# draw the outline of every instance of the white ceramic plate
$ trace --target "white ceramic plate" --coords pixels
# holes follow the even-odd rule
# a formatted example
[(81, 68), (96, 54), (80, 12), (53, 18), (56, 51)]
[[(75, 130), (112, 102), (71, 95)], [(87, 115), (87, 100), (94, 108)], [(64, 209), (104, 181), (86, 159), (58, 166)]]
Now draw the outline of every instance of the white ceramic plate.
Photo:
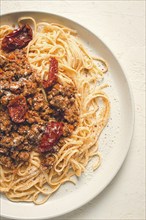
[(99, 148), (103, 159), (100, 168), (94, 172), (91, 171), (91, 162), (87, 168), (86, 172), (77, 180), (77, 185), (75, 186), (70, 183), (64, 185), (44, 204), (39, 206), (29, 203), (17, 203), (11, 202), (1, 195), (1, 215), (8, 218), (25, 219), (48, 219), (67, 213), (76, 209), (88, 202), (96, 196), (108, 185), (119, 170), (127, 154), (132, 137), (134, 122), (134, 110), (132, 96), (126, 77), (122, 68), (111, 51), (108, 48), (98, 37), (82, 26), (68, 19), (56, 15), (40, 12), (19, 12), (3, 15), (2, 14), (1, 21), (2, 24), (12, 24), (17, 23), (17, 19), (22, 16), (31, 16), (38, 21), (56, 22), (77, 30), (80, 37), (88, 49), (93, 54), (104, 58), (109, 63), (109, 71), (105, 76), (105, 82), (109, 83), (110, 87), (106, 90), (111, 102), (111, 117), (108, 124), (100, 138)]

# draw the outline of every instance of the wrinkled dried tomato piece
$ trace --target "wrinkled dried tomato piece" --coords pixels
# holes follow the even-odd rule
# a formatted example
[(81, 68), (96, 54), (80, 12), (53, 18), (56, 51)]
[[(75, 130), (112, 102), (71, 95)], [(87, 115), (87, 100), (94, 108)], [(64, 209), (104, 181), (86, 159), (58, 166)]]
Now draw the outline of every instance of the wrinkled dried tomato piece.
[(25, 121), (25, 115), (27, 111), (27, 107), (26, 98), (23, 96), (21, 95), (16, 97), (10, 101), (7, 107), (8, 107), (9, 114), (13, 122), (14, 121), (16, 123), (20, 123)]
[(61, 122), (49, 122), (47, 126), (45, 132), (42, 137), (39, 147), (39, 151), (43, 153), (44, 152), (52, 151), (51, 150), (54, 145), (56, 145), (63, 133), (63, 123)]
[(20, 27), (21, 28), (16, 29), (9, 34), (5, 36), (3, 40), (2, 39), (2, 44), (1, 49), (7, 52), (10, 52), (16, 49), (20, 49), (23, 48), (28, 45), (28, 44), (32, 39), (32, 31), (31, 27), (27, 24)]
[(42, 83), (44, 88), (46, 89), (54, 85), (57, 81), (58, 67), (58, 62), (55, 58), (51, 58), (50, 61), (50, 65), (48, 77), (48, 80), (43, 80), (43, 81)]

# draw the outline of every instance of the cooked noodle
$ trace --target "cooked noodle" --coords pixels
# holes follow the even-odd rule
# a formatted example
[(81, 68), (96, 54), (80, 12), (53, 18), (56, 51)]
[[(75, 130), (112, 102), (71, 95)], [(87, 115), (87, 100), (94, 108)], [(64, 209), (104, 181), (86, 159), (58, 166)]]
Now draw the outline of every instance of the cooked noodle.
[[(106, 63), (103, 59), (90, 56), (77, 36), (76, 31), (62, 25), (54, 23), (45, 23), (47, 22), (36, 23), (33, 18), (19, 18), (20, 23), (25, 20), (31, 19), (34, 25), (34, 35), (32, 40), (27, 47), (27, 55), (29, 62), (33, 68), (37, 70), (37, 74), (41, 74), (42, 80), (49, 67), (49, 58), (54, 57), (58, 60), (59, 66), (59, 81), (64, 85), (71, 84), (77, 86), (76, 103), (80, 112), (79, 123), (77, 127), (70, 137), (65, 138), (65, 144), (55, 156), (55, 162), (52, 168), (47, 170), (42, 169), (38, 153), (32, 151), (30, 159), (29, 165), (24, 165), (20, 164), (15, 170), (6, 169), (5, 167), (0, 166), (0, 191), (6, 195), (11, 201), (20, 201), (33, 202), (36, 204), (43, 204), (60, 186), (66, 182), (70, 181), (74, 183), (71, 177), (75, 175), (80, 176), (86, 169), (87, 164), (93, 157), (97, 158), (96, 162), (93, 167), (93, 169), (97, 169), (100, 165), (101, 161), (101, 156), (98, 150), (98, 142), (100, 134), (108, 122), (110, 107), (109, 99), (103, 90), (107, 85), (103, 85), (101, 82), (108, 68)], [(1, 39), (12, 30), (11, 26), (5, 25), (0, 28), (1, 33), (0, 38)], [(100, 66), (99, 68), (96, 62), (100, 62)]]

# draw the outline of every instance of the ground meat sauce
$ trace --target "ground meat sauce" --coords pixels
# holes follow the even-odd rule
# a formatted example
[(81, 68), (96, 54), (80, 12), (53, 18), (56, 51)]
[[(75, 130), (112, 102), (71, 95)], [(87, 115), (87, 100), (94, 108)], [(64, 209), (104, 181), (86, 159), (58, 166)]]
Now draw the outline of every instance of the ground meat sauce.
[[(20, 164), (26, 164), (29, 160), (31, 151), (35, 151), (39, 152), (42, 165), (49, 168), (53, 165), (54, 159), (53, 154), (58, 152), (61, 147), (63, 146), (64, 138), (70, 136), (78, 124), (79, 113), (75, 105), (76, 88), (72, 86), (64, 86), (57, 81), (57, 72), (58, 70), (56, 58), (50, 59), (50, 70), (49, 81), (42, 81), (36, 76), (36, 72), (31, 67), (26, 57), (26, 50), (25, 49), (17, 49), (13, 52), (5, 53), (5, 57), (0, 55), (0, 163), (3, 167), (14, 169)], [(46, 98), (44, 95), (42, 87), (43, 87), (46, 93)], [(55, 71), (55, 75), (53, 75), (53, 67)], [(51, 66), (55, 63), (55, 67)]]

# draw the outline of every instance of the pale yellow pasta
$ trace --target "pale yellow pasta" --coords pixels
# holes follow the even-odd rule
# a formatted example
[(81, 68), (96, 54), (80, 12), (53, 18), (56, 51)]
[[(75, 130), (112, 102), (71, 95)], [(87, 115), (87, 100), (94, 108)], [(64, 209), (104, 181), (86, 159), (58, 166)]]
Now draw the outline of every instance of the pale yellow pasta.
[[(49, 57), (55, 57), (59, 63), (59, 73), (58, 77), (61, 83), (65, 85), (70, 84), (75, 85), (77, 89), (76, 100), (76, 105), (78, 106), (80, 114), (79, 119), (79, 123), (76, 129), (70, 137), (66, 138), (64, 146), (60, 150), (55, 156), (55, 162), (52, 168), (47, 170), (42, 169), (38, 153), (32, 151), (29, 163), (27, 166), (21, 165), (15, 170), (9, 170), (1, 166), (0, 167), (0, 191), (6, 195), (11, 201), (18, 201), (33, 202), (36, 204), (41, 204), (47, 201), (47, 200), (54, 192), (58, 190), (60, 186), (66, 182), (70, 181), (74, 183), (71, 177), (75, 175), (79, 176), (86, 171), (86, 167), (88, 163), (93, 157), (97, 158), (93, 169), (97, 169), (101, 163), (101, 156), (98, 150), (98, 140), (101, 133), (108, 121), (110, 109), (110, 103), (107, 96), (103, 90), (106, 85), (100, 84), (101, 80), (104, 76), (104, 72), (108, 70), (107, 64), (103, 59), (91, 56), (87, 51), (78, 38), (76, 31), (59, 24), (46, 22), (36, 23), (34, 19), (29, 17), (24, 17), (19, 19), (20, 24), (26, 20), (32, 20), (34, 27), (33, 39), (27, 47), (27, 56), (30, 64), (43, 79), (45, 73), (49, 67)], [(0, 28), (0, 40), (13, 29), (11, 26), (5, 25)], [(97, 60), (104, 66), (104, 70), (100, 69), (96, 64)]]

